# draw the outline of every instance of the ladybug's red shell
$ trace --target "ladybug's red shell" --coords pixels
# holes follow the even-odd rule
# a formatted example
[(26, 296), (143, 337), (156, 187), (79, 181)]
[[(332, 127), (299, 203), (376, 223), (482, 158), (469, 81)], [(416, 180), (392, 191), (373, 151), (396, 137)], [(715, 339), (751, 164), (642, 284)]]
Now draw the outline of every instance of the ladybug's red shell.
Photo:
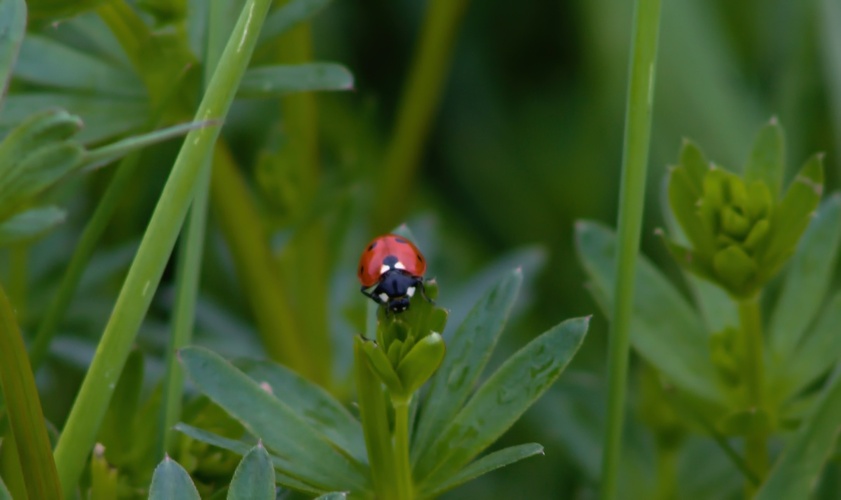
[[(377, 284), (383, 274), (390, 269), (400, 269), (413, 276), (422, 277), (426, 269), (426, 262), (422, 254), (412, 242), (405, 238), (397, 235), (388, 234), (376, 238), (367, 245), (361, 256), (358, 269), (358, 277), (363, 287), (371, 287)], [(388, 258), (393, 256), (397, 263), (385, 264), (385, 260), (394, 261)]]

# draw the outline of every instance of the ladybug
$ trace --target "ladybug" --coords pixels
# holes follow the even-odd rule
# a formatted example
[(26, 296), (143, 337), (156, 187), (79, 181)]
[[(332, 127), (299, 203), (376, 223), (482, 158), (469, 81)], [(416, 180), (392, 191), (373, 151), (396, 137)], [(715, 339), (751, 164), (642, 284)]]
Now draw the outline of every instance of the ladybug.
[(360, 258), (358, 269), (358, 277), (361, 284), (361, 292), (379, 304), (385, 305), (390, 312), (399, 313), (409, 309), (410, 299), (418, 289), (427, 300), (424, 288), (423, 275), (426, 269), (426, 261), (416, 246), (406, 238), (391, 233), (376, 238), (367, 245)]

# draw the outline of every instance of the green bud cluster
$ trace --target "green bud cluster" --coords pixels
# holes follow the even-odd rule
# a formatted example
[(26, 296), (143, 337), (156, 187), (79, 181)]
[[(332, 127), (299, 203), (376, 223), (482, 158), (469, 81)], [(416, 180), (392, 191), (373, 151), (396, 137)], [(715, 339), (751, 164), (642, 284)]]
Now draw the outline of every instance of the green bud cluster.
[(773, 120), (760, 131), (744, 174), (740, 176), (709, 163), (696, 145), (687, 141), (682, 147), (679, 164), (671, 170), (668, 187), (669, 202), (673, 213), (690, 244), (691, 249), (672, 241), (667, 242), (670, 250), (680, 263), (695, 273), (720, 285), (734, 297), (743, 298), (752, 296), (777, 273), (794, 251), (799, 240), (820, 200), (823, 184), (822, 155), (816, 155), (809, 159), (792, 182), (784, 196), (780, 196), (780, 187), (783, 170), (783, 133), (781, 127)]
[[(379, 307), (378, 312), (377, 341), (359, 339), (370, 368), (387, 387), (392, 398), (407, 400), (434, 374), (443, 360), (445, 352), (445, 344), (441, 334), (447, 322), (447, 311), (422, 297), (419, 292), (412, 297), (409, 310), (398, 314), (388, 312), (386, 307)], [(438, 293), (437, 283), (433, 280), (426, 282), (425, 289), (427, 297), (434, 301)]]

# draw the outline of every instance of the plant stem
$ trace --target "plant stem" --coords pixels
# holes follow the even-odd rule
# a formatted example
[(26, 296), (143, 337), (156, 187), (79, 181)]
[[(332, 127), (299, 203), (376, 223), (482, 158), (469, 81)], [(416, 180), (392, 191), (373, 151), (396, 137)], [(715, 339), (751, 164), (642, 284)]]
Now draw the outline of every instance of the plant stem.
[(374, 225), (379, 232), (390, 230), (399, 223), (405, 215), (407, 205), (405, 201), (406, 193), (411, 192), (412, 177), (420, 160), (421, 150), (440, 100), (443, 83), (448, 72), (454, 41), (458, 27), (468, 4), (468, 0), (429, 0), (422, 28), (420, 44), (417, 48), (401, 99), (393, 135), (388, 146), (383, 167), (377, 170), (377, 175), (382, 177), (382, 183), (378, 192), (378, 206), (374, 213), (377, 218)]
[[(761, 410), (764, 404), (763, 389), (764, 385), (763, 348), (763, 339), (760, 309), (758, 295), (751, 298), (739, 301), (739, 315), (742, 331), (743, 347), (742, 351), (743, 357), (744, 378), (746, 383), (746, 403), (755, 410)], [(759, 429), (746, 436), (746, 460), (750, 468), (758, 477), (761, 484), (768, 469), (767, 435), (763, 429)], [(755, 491), (755, 484), (747, 483), (746, 488), (751, 493)]]
[(608, 420), (602, 467), (602, 479), (601, 498), (606, 500), (615, 498), (617, 493), (617, 479), (620, 460), (629, 349), (629, 333), (633, 307), (635, 268), (638, 251), (645, 197), (645, 188), (653, 98), (654, 72), (656, 60), (660, 17), (660, 0), (638, 0), (635, 4), (635, 24), (632, 44), (626, 117), (618, 228), (617, 279), (615, 283), (615, 300), (612, 318), (608, 358), (608, 377), (609, 385)]
[[(63, 492), (70, 497), (83, 470), (135, 337), (150, 305), (193, 197), (196, 183), (219, 134), (219, 125), (190, 131), (185, 139), (126, 278), (106, 327), (55, 450), (55, 460)], [(251, 56), (263, 21), (270, 5), (271, 0), (250, 0), (245, 3), (241, 14), (195, 116), (198, 120), (221, 119), (226, 116)]]
[(409, 451), (409, 435), (408, 426), (411, 397), (404, 399), (392, 398), (392, 402), (395, 412), (395, 426), (393, 439), (394, 447), (394, 462), (396, 465), (396, 476), (398, 496), (397, 500), (413, 500), (414, 496), (413, 483)]

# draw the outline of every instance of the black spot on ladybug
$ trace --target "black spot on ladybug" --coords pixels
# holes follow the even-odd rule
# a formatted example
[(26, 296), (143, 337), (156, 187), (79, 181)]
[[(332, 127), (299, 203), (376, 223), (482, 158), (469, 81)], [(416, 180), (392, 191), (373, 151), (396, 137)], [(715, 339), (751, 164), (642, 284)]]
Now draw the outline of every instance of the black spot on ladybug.
[(359, 274), (363, 274), (364, 272), (364, 266), (360, 266), (359, 269)]
[(408, 243), (408, 241), (402, 238), (398, 237), (396, 237), (395, 240), (397, 243), (406, 244)]
[(417, 254), (417, 259), (419, 262), (423, 262), (423, 257), (419, 254)]
[(373, 241), (375, 242), (371, 243), (367, 249), (367, 251), (370, 251), (374, 249), (378, 243), (377, 241)]

